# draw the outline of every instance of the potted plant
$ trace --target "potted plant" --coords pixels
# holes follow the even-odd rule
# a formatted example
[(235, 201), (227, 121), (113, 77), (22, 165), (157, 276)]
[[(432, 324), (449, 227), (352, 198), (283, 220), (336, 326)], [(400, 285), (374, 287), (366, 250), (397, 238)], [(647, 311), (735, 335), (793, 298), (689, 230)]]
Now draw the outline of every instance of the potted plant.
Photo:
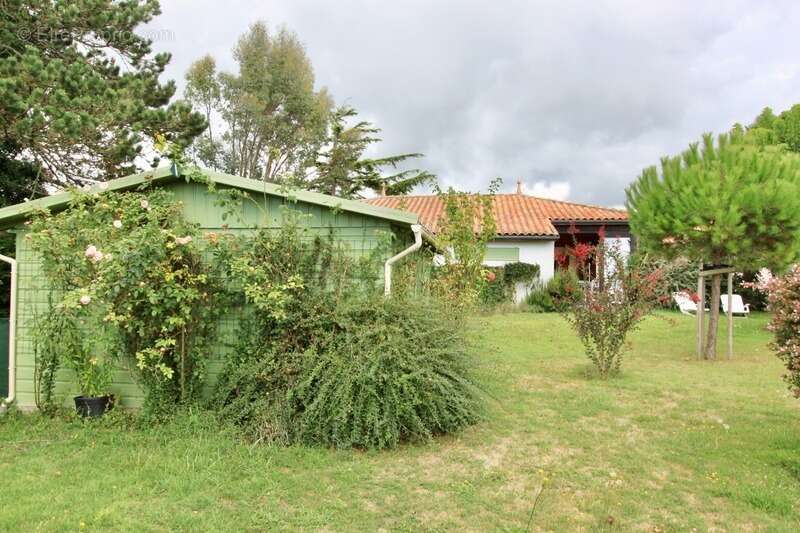
[(79, 415), (83, 417), (100, 417), (113, 406), (113, 396), (108, 393), (108, 388), (111, 382), (111, 366), (107, 361), (94, 357), (89, 357), (82, 360), (79, 365), (73, 367), (76, 373), (81, 394), (74, 397), (76, 409)]

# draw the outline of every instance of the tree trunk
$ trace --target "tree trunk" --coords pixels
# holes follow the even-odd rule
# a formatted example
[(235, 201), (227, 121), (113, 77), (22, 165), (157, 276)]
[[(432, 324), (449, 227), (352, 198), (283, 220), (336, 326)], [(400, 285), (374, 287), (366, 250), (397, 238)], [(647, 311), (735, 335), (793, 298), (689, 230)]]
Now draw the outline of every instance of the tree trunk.
[[(721, 284), (722, 274), (714, 274), (712, 277), (712, 286), (710, 302), (710, 317), (709, 321), (706, 346), (704, 355), (706, 360), (716, 360), (717, 333), (719, 318), (719, 306), (721, 290)], [(699, 304), (704, 305), (704, 301)]]

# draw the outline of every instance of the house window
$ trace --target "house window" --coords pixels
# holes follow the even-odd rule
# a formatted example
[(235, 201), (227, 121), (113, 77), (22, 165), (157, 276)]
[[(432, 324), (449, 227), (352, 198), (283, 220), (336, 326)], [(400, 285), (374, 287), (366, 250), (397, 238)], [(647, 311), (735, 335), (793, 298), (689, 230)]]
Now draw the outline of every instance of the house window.
[(519, 262), (519, 247), (490, 247), (487, 248), (484, 260), (487, 261), (498, 261)]

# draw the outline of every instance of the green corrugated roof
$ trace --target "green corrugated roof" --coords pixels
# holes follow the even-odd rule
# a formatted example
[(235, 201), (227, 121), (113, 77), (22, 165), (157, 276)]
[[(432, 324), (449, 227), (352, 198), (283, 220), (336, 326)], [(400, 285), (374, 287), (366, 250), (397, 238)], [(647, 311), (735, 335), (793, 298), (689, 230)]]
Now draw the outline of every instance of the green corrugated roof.
[[(299, 201), (374, 217), (404, 224), (419, 224), (419, 216), (403, 210), (379, 207), (362, 202), (304, 190), (294, 189), (288, 190), (275, 184), (207, 170), (203, 169), (203, 174), (211, 181), (217, 184), (269, 195), (293, 199)], [(22, 220), (34, 210), (42, 208), (57, 208), (65, 205), (71, 200), (72, 192), (64, 192), (0, 209), (0, 227), (7, 227)], [(161, 167), (156, 169), (108, 181), (106, 191), (130, 189), (146, 182), (166, 182), (178, 179), (183, 175), (173, 167)], [(92, 185), (93, 190), (100, 190), (99, 185)]]

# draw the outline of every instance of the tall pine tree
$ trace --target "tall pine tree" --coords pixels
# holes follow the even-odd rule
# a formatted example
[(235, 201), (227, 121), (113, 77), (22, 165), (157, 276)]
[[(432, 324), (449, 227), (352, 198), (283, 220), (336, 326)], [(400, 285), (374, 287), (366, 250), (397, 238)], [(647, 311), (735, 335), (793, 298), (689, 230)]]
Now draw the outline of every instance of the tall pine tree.
[[(800, 158), (774, 147), (760, 147), (745, 143), (741, 130), (734, 130), (731, 134), (719, 136), (716, 143), (710, 134), (703, 137), (702, 144), (693, 144), (681, 156), (662, 159), (660, 171), (655, 167), (647, 168), (627, 191), (627, 204), (632, 232), (636, 235), (641, 249), (668, 257), (684, 257), (708, 264), (729, 264), (741, 269), (756, 270), (762, 267), (780, 268), (800, 259)], [(719, 316), (721, 274), (712, 276), (711, 315), (705, 347), (705, 358), (714, 359), (716, 355), (716, 333)]]
[(183, 102), (168, 104), (176, 89), (172, 82), (162, 84), (157, 80), (170, 59), (169, 54), (151, 54), (151, 41), (135, 33), (139, 26), (148, 22), (161, 11), (157, 0), (0, 0), (0, 124), (1, 157), (7, 160), (0, 169), (13, 167), (9, 160), (26, 167), (30, 179), (26, 186), (33, 194), (45, 183), (81, 182), (81, 178), (108, 179), (130, 173), (143, 158), (154, 164), (158, 157), (143, 151), (158, 132), (176, 144), (187, 144), (205, 128), (205, 119)]

